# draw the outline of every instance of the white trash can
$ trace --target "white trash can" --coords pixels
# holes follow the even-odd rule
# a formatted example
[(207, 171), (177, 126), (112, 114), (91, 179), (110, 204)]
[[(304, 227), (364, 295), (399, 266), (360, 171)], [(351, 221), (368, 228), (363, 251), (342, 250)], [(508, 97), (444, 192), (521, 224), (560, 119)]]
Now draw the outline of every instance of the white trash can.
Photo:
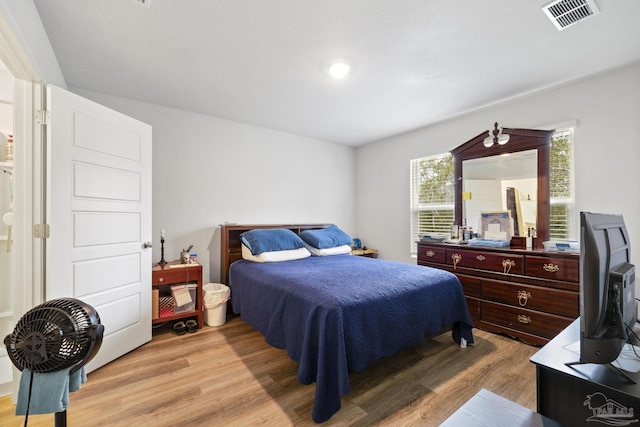
[(230, 288), (223, 284), (217, 283), (208, 283), (203, 286), (204, 296), (203, 300), (204, 312), (204, 321), (209, 326), (221, 326), (226, 322), (227, 302), (230, 298)]

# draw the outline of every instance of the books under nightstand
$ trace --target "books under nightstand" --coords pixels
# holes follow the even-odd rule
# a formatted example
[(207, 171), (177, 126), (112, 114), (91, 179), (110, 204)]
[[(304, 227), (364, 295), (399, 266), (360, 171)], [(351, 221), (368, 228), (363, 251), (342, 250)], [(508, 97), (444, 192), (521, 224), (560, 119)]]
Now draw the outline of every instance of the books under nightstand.
[(203, 325), (202, 295), (202, 266), (197, 263), (182, 264), (178, 261), (174, 261), (161, 266), (156, 264), (152, 268), (152, 323), (157, 324), (182, 319), (192, 318), (196, 320), (200, 329)]

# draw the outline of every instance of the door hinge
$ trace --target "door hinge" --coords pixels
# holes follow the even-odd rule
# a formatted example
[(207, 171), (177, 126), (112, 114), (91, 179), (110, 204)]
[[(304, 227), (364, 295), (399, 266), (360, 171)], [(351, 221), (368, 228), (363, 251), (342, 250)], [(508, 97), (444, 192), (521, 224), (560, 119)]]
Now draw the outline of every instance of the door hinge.
[(39, 110), (35, 112), (35, 120), (38, 125), (49, 125), (50, 123), (50, 111), (46, 110)]
[(45, 239), (50, 237), (50, 226), (47, 224), (35, 224), (33, 228), (34, 235), (34, 239), (35, 238)]

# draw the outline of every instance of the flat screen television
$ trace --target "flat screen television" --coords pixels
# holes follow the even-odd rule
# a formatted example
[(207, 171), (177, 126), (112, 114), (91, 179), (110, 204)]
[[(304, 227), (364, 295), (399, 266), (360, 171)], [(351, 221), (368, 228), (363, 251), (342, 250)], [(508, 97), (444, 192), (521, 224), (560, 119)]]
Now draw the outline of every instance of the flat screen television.
[(580, 217), (581, 236), (580, 249), (580, 357), (580, 363), (609, 364), (617, 359), (625, 344), (633, 334), (633, 328), (637, 319), (637, 305), (635, 297), (635, 267), (630, 262), (630, 245), (628, 233), (622, 215), (602, 214), (581, 212)]

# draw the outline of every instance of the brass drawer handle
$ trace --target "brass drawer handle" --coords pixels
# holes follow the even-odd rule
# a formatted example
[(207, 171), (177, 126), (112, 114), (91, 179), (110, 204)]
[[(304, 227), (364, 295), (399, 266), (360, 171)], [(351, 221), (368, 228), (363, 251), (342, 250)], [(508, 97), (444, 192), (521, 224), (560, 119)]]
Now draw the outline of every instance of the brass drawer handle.
[(518, 315), (518, 320), (520, 323), (527, 324), (531, 323), (531, 318), (525, 315)]
[(158, 280), (159, 282), (163, 282), (164, 280), (163, 276), (162, 278), (161, 276)]
[(528, 299), (532, 297), (532, 295), (527, 291), (519, 290), (517, 293), (518, 302), (520, 306), (526, 306)]
[(476, 258), (477, 260), (482, 261), (486, 259), (483, 255), (477, 255)]
[(426, 256), (429, 257), (433, 257), (435, 256), (435, 252), (431, 250), (427, 250), (426, 252)]
[(457, 264), (462, 260), (462, 256), (460, 254), (454, 253), (452, 256), (453, 264), (453, 268), (456, 269)]
[(559, 271), (560, 269), (561, 268), (557, 265), (550, 263), (549, 264), (545, 264), (543, 265), (543, 269), (547, 272), (554, 273)]
[(506, 259), (502, 261), (503, 271), (504, 274), (508, 274), (510, 270), (514, 265), (515, 267), (515, 261), (508, 259)]

